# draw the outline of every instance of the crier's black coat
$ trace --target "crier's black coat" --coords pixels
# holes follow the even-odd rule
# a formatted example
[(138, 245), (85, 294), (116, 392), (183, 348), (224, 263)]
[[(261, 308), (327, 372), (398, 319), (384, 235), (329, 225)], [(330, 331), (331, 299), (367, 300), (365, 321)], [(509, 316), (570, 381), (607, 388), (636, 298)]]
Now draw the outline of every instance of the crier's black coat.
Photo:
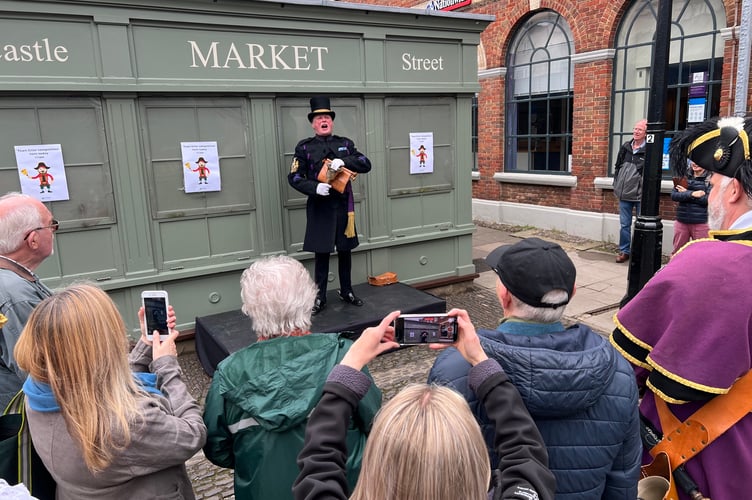
[(348, 239), (344, 234), (347, 222), (348, 191), (341, 194), (332, 188), (327, 196), (316, 195), (317, 177), (325, 158), (333, 159), (338, 158), (342, 159), (349, 170), (359, 173), (368, 173), (371, 169), (371, 164), (368, 158), (357, 150), (352, 140), (332, 134), (331, 136), (315, 136), (300, 141), (295, 148), (295, 153), (288, 179), (289, 185), (308, 196), (306, 208), (307, 222), (303, 250), (316, 253), (329, 253), (335, 250), (335, 244), (338, 251), (352, 250), (360, 244), (356, 235)]

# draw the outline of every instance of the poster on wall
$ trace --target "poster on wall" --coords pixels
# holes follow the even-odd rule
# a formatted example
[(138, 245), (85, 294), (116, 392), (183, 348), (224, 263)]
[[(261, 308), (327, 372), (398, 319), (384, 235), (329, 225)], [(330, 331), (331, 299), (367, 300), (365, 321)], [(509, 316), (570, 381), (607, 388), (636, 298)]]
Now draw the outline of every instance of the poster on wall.
[(414, 133), (410, 133), (410, 174), (417, 174), (432, 173), (434, 164), (433, 159), (433, 132), (418, 132)]
[(216, 141), (206, 141), (202, 142), (181, 142), (182, 159), (184, 183), (184, 189), (186, 193), (221, 191), (221, 181), (217, 143)]
[(57, 144), (43, 144), (41, 145), (18, 145), (14, 146), (17, 165), (22, 193), (32, 196), (43, 202), (66, 200), (70, 200), (61, 145)]

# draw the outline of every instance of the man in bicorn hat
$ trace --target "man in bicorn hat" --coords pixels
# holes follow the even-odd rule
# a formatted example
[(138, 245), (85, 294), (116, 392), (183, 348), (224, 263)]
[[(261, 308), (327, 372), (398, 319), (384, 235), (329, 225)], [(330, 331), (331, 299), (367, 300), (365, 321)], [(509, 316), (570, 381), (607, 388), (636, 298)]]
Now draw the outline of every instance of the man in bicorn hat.
[(671, 143), (671, 161), (674, 166), (686, 165), (687, 158), (711, 173), (710, 179), (711, 189), (708, 199), (708, 223), (711, 230), (710, 235), (716, 239), (729, 240), (752, 240), (752, 161), (750, 157), (750, 134), (752, 134), (752, 117), (728, 117), (724, 118), (709, 120), (677, 134)]
[(353, 141), (345, 137), (333, 135), (333, 123), (336, 113), (331, 109), (329, 97), (318, 96), (310, 99), (310, 112), (307, 117), (316, 135), (298, 142), (288, 177), (288, 184), (308, 197), (306, 207), (307, 222), (303, 250), (313, 252), (315, 256), (314, 281), (319, 289), (312, 311), (315, 315), (325, 308), (330, 255), (336, 248), (338, 259), (338, 269), (340, 284), (339, 296), (343, 301), (356, 306), (363, 306), (363, 301), (353, 293), (351, 278), (351, 251), (359, 245), (354, 218), (354, 202), (352, 184), (348, 181), (343, 193), (332, 189), (330, 184), (317, 180), (320, 169), (325, 168), (336, 171), (344, 167), (356, 173), (368, 173), (371, 169), (370, 159), (357, 150)]
[[(680, 421), (685, 421), (716, 396), (727, 393), (737, 380), (752, 369), (752, 288), (746, 271), (752, 268), (752, 167), (749, 138), (752, 128), (752, 118), (731, 117), (709, 120), (676, 134), (670, 145), (671, 162), (678, 170), (690, 160), (711, 173), (708, 212), (711, 239), (692, 240), (673, 256), (670, 262), (652, 277), (641, 291), (613, 317), (617, 328), (611, 334), (611, 343), (633, 364), (639, 387), (645, 391), (640, 406), (641, 415), (662, 435), (664, 431), (659, 413), (665, 408)], [(687, 472), (694, 480), (704, 496), (715, 500), (747, 498), (752, 481), (725, 479), (747, 477), (752, 467), (752, 415), (748, 414), (683, 464)], [(643, 458), (645, 465), (653, 460), (646, 448)], [(689, 498), (680, 492), (680, 499)]]
[[(576, 268), (560, 245), (537, 238), (528, 238), (511, 245), (502, 245), (488, 255), (485, 262), (497, 273), (496, 294), (505, 316), (496, 330), (481, 330), (477, 332), (484, 350), (489, 357), (497, 360), (519, 392), (548, 449), (548, 465), (556, 479), (556, 498), (586, 500), (637, 498), (637, 483), (642, 448), (639, 434), (638, 391), (632, 368), (604, 338), (584, 325), (563, 326), (562, 319), (566, 307), (575, 293)], [(446, 385), (460, 392), (467, 400), (483, 431), (493, 467), (503, 466), (508, 457), (496, 456), (493, 446), (493, 425), (479, 401), (468, 387), (468, 374), (471, 367), (453, 347), (438, 356), (429, 374), (428, 382)], [(516, 423), (509, 422), (511, 433)]]

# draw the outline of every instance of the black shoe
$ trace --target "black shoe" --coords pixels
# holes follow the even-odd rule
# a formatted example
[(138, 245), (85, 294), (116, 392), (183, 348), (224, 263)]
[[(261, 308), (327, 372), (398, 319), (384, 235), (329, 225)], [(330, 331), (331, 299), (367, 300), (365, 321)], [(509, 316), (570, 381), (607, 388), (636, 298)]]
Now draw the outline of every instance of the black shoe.
[(312, 308), (312, 314), (315, 315), (321, 312), (326, 306), (326, 301), (323, 300), (317, 297)]
[(355, 294), (351, 291), (344, 294), (340, 291), (338, 294), (341, 300), (352, 305), (357, 306), (361, 306), (365, 303), (361, 299), (354, 295)]

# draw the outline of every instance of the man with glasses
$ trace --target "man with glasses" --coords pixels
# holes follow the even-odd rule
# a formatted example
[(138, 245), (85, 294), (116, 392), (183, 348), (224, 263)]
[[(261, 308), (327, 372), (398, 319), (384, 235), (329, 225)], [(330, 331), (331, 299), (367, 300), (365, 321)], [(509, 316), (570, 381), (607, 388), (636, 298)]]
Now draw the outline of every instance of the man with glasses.
[(40, 280), (35, 271), (42, 262), (53, 253), (54, 232), (58, 229), (58, 223), (44, 204), (31, 196), (13, 192), (0, 197), (0, 313), (6, 317), (8, 321), (1, 327), (0, 346), (0, 410), (5, 408), (13, 396), (21, 387), (26, 375), (15, 363), (13, 352), (16, 342), (33, 308), (52, 293)]

